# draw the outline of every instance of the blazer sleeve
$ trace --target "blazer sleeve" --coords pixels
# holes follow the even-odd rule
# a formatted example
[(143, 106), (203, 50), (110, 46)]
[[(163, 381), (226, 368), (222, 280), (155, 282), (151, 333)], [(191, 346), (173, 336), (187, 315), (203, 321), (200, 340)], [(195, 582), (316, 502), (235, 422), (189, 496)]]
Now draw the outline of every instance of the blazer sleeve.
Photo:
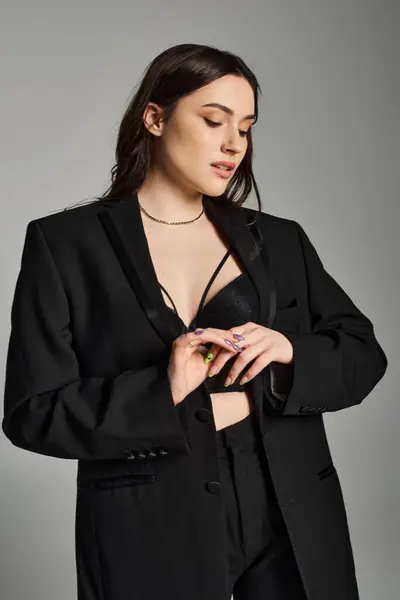
[(271, 363), (268, 376), (264, 378), (264, 391), (271, 405), (283, 415), (308, 415), (341, 410), (361, 403), (372, 390), (384, 375), (387, 368), (387, 358), (375, 335), (372, 323), (359, 309), (336, 281), (325, 269), (314, 246), (300, 224), (293, 221), (297, 228), (303, 254), (307, 281), (309, 309), (312, 323), (312, 333), (283, 332), (293, 346), (294, 354), (292, 364)]
[(11, 330), (6, 361), (3, 432), (14, 445), (33, 452), (60, 458), (85, 459), (127, 458), (132, 450), (146, 448), (163, 449), (171, 453), (190, 454), (190, 450), (174, 404), (165, 361), (142, 368), (127, 370), (115, 376), (81, 377), (77, 357), (74, 352), (69, 323), (69, 310), (68, 301), (58, 271), (38, 220), (28, 222), (18, 276), (11, 309)]

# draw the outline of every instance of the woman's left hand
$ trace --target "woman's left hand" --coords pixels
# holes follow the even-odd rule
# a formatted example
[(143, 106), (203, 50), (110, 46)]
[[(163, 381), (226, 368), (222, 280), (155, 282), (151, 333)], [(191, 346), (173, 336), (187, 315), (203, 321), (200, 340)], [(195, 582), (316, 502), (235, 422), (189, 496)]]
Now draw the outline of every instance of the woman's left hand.
[[(285, 364), (291, 364), (293, 361), (293, 346), (286, 336), (278, 331), (264, 327), (252, 322), (248, 322), (240, 326), (229, 328), (233, 335), (237, 340), (237, 344), (242, 350), (238, 351), (238, 355), (231, 368), (226, 379), (225, 384), (230, 377), (229, 385), (233, 384), (241, 374), (240, 382), (241, 385), (251, 380), (272, 362), (279, 362)], [(214, 374), (220, 370), (232, 356), (232, 353), (214, 344), (210, 348), (208, 352), (213, 353), (213, 357), (210, 362), (211, 367), (208, 371)], [(256, 359), (250, 368), (246, 371), (247, 364)]]

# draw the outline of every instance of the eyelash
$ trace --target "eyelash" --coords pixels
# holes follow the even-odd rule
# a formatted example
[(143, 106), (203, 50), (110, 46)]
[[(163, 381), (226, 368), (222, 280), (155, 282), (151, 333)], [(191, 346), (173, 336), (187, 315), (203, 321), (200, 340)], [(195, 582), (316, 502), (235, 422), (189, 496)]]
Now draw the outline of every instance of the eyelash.
[[(206, 122), (208, 126), (212, 127), (216, 127), (222, 124), (218, 122), (215, 122), (207, 118), (203, 117), (203, 118)], [(248, 137), (249, 135), (250, 129), (247, 131), (243, 131), (239, 130), (239, 133), (242, 134), (242, 137)]]

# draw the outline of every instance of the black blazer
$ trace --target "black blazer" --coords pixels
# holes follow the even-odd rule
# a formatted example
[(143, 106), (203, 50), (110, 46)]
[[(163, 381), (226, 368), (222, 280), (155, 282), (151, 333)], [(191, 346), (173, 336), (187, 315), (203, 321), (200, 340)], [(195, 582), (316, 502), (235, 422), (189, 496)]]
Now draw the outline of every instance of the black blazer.
[[(135, 194), (118, 202), (98, 201), (29, 221), (11, 311), (11, 328), (6, 367), (3, 431), (16, 447), (63, 459), (78, 459), (76, 533), (78, 591), (80, 600), (123, 600), (133, 597), (159, 600), (161, 590), (174, 590), (174, 600), (187, 599), (181, 588), (203, 580), (191, 593), (190, 600), (220, 600), (224, 593), (223, 518), (217, 485), (207, 486), (208, 481), (218, 481), (215, 428), (210, 397), (204, 384), (187, 396), (178, 410), (173, 403), (167, 373), (171, 345), (178, 333), (157, 282)], [(264, 213), (259, 222), (272, 272), (267, 271), (244, 219), (257, 211), (243, 207), (235, 211), (204, 195), (204, 207), (218, 229), (229, 239), (257, 288), (261, 309), (259, 323), (269, 327), (271, 289), (276, 291), (277, 307), (272, 327), (285, 333), (294, 346), (294, 365), (272, 364), (248, 384), (261, 427), (274, 487), (294, 548), (305, 587), (312, 600), (358, 599), (352, 551), (340, 483), (327, 443), (322, 414), (359, 405), (384, 375), (388, 359), (374, 335), (373, 325), (326, 270), (305, 231), (297, 222)]]

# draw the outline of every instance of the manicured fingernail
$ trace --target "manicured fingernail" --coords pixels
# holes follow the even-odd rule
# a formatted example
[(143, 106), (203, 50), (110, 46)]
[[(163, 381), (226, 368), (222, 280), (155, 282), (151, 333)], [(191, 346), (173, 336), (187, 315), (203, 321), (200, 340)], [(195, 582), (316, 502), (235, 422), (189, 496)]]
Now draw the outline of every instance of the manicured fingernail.
[(240, 386), (241, 385), (245, 384), (248, 380), (248, 379), (245, 375), (239, 382)]
[(242, 348), (236, 344), (233, 343), (229, 340), (228, 339), (224, 338), (224, 340), (228, 345), (234, 349), (239, 352), (242, 352)]
[(212, 377), (214, 375), (218, 372), (218, 367), (217, 365), (213, 365), (210, 370), (209, 373), (209, 377)]
[(214, 354), (211, 352), (210, 351), (207, 355), (207, 358), (211, 358), (210, 359), (214, 358)]
[(243, 341), (245, 340), (245, 338), (239, 334), (234, 333), (233, 336), (234, 338), (238, 340)]
[(204, 363), (207, 364), (210, 362), (211, 362), (212, 359), (208, 357), (205, 357), (204, 359)]
[(224, 387), (225, 387), (229, 386), (231, 382), (231, 378), (229, 377), (225, 380)]
[(195, 333), (194, 331), (195, 335), (199, 335), (203, 333), (204, 333), (204, 329), (198, 329), (200, 330), (196, 330)]
[(241, 352), (244, 350), (241, 347), (236, 344), (232, 344), (232, 347), (239, 352)]

